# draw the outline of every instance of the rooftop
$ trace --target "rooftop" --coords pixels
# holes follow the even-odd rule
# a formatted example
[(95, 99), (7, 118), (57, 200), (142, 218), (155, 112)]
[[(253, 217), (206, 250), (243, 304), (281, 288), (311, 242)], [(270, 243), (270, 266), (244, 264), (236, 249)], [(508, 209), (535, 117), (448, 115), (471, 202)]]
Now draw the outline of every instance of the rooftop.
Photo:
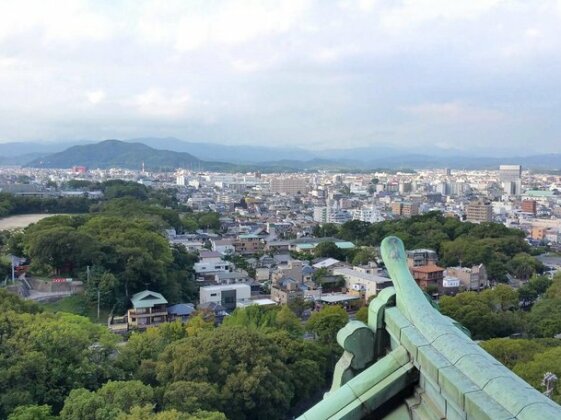
[(428, 273), (443, 272), (445, 269), (436, 265), (432, 264), (431, 265), (419, 266), (411, 268), (412, 271), (422, 273)]
[(391, 281), (391, 279), (374, 274), (370, 274), (362, 271), (355, 270), (348, 268), (338, 268), (333, 271), (335, 275), (336, 274), (346, 276), (350, 276), (361, 279), (367, 281), (375, 282), (379, 284), (382, 283), (386, 283)]
[(360, 299), (360, 296), (356, 295), (344, 294), (331, 294), (327, 295), (321, 295), (320, 299), (319, 300), (323, 302), (330, 303), (336, 303), (356, 300)]
[(159, 293), (147, 290), (134, 294), (131, 298), (132, 304), (135, 309), (150, 308), (156, 305), (163, 305), (169, 302)]

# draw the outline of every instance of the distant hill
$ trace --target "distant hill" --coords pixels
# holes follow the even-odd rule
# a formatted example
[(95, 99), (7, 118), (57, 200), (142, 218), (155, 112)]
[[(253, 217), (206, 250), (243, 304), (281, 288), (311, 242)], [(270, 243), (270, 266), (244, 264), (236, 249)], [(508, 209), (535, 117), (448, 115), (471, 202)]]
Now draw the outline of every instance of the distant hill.
[(145, 169), (154, 170), (168, 170), (176, 168), (193, 168), (225, 170), (233, 165), (216, 162), (205, 162), (188, 153), (165, 150), (158, 150), (140, 143), (130, 143), (117, 140), (107, 140), (98, 143), (74, 146), (60, 152), (41, 157), (31, 161), (25, 166), (40, 168), (69, 168), (73, 166), (81, 165), (91, 168), (117, 168), (140, 169), (144, 161)]
[[(0, 164), (50, 168), (65, 168), (80, 164), (92, 168), (120, 167), (139, 170), (143, 161), (147, 169), (156, 170), (168, 170), (176, 168), (187, 168), (230, 172), (235, 171), (242, 172), (259, 170), (265, 172), (280, 172), (325, 170), (340, 171), (371, 170), (377, 168), (399, 169), (404, 168), (422, 169), (447, 167), (453, 169), (498, 169), (500, 164), (520, 164), (526, 169), (549, 170), (561, 170), (561, 154), (550, 154), (502, 157), (465, 155), (457, 151), (430, 150), (430, 154), (395, 149), (383, 146), (374, 146), (370, 148), (354, 148), (334, 150), (309, 150), (291, 147), (284, 148), (265, 146), (222, 145), (211, 143), (186, 142), (173, 138), (141, 138), (133, 140), (108, 140), (97, 143), (88, 143), (84, 141), (67, 149), (48, 154), (47, 150), (55, 148), (54, 143), (42, 148), (34, 148), (39, 143), (12, 143), (0, 145)], [(26, 146), (36, 154), (16, 156), (13, 154), (24, 151)], [(58, 143), (60, 147), (69, 143)]]

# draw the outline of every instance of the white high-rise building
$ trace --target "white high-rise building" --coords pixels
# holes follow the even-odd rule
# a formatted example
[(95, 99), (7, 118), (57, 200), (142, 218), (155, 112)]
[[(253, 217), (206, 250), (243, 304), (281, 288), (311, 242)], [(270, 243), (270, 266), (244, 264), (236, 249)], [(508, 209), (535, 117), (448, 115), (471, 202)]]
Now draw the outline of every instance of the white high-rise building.
[(500, 165), (499, 172), (499, 176), (502, 187), (506, 195), (511, 196), (520, 196), (522, 191), (521, 179), (522, 167), (519, 165)]

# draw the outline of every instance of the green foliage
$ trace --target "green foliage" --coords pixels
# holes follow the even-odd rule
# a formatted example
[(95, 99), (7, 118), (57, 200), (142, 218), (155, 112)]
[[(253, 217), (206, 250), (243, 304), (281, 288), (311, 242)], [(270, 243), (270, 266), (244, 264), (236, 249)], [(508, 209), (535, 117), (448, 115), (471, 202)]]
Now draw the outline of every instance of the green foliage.
[(16, 295), (8, 292), (6, 289), (0, 288), (0, 307), (2, 308), (2, 312), (8, 312), (12, 311), (19, 314), (24, 313), (29, 313), (34, 314), (42, 312), (42, 310), (40, 306), (34, 302), (23, 300)]
[(276, 311), (275, 321), (275, 325), (278, 329), (286, 331), (293, 337), (301, 337), (303, 333), (303, 328), (299, 318), (298, 318), (288, 305), (283, 305), (280, 310)]
[(519, 339), (499, 338), (481, 342), (481, 346), (489, 353), (508, 368), (512, 370), (517, 363), (531, 361), (536, 354), (544, 351), (547, 347), (538, 340)]
[[(514, 366), (513, 371), (524, 379), (535, 388), (541, 390), (545, 390), (541, 384), (545, 373), (550, 372), (556, 375), (558, 378), (561, 377), (561, 365), (559, 361), (561, 357), (561, 346), (556, 346), (539, 353), (535, 354), (532, 360), (524, 363), (519, 363)], [(561, 403), (561, 387), (557, 381), (553, 390), (552, 399), (558, 403)]]
[(367, 324), (368, 322), (368, 306), (363, 306), (357, 311), (355, 315), (356, 319)]
[(528, 254), (524, 253), (519, 253), (512, 258), (507, 264), (507, 269), (517, 278), (525, 280), (530, 278), (533, 275), (539, 272), (543, 272), (543, 265), (535, 258)]
[(335, 235), (339, 232), (339, 228), (336, 224), (328, 223), (327, 223), (319, 225), (315, 225), (312, 233), (315, 237), (322, 238), (327, 237), (331, 237)]
[(231, 419), (256, 418), (281, 418), (283, 413), (288, 411), (294, 392), (294, 388), (290, 381), (289, 371), (280, 356), (280, 349), (269, 339), (257, 330), (237, 327), (222, 327), (202, 333), (194, 337), (174, 342), (164, 350), (158, 363), (158, 380), (164, 385), (178, 381), (205, 382), (216, 385), (221, 396), (223, 412)]
[(163, 401), (165, 409), (175, 409), (182, 412), (193, 413), (199, 410), (212, 410), (220, 404), (220, 396), (216, 385), (205, 382), (176, 381), (166, 387), (163, 397)]
[(531, 304), (539, 297), (543, 295), (552, 284), (552, 280), (545, 276), (533, 276), (527, 283), (518, 289), (519, 297), (521, 301), (527, 304)]
[(130, 412), (133, 407), (151, 405), (154, 398), (154, 393), (151, 387), (143, 384), (139, 381), (109, 381), (98, 390), (95, 393), (82, 388), (72, 390), (65, 402), (61, 414), (62, 420), (106, 420), (113, 419), (121, 414)]
[(186, 328), (187, 334), (189, 337), (193, 337), (206, 330), (212, 329), (214, 326), (214, 320), (208, 320), (201, 314), (191, 317), (188, 322)]
[(48, 198), (32, 197), (13, 195), (9, 193), (0, 193), (0, 217), (5, 217), (10, 215), (38, 213), (87, 213), (90, 206), (94, 201), (85, 197), (56, 197)]
[[(511, 369), (538, 390), (545, 391), (541, 383), (546, 372), (552, 372), (561, 378), (561, 366), (559, 363), (559, 357), (561, 357), (561, 341), (554, 339), (494, 339), (481, 343), (482, 347), (506, 366)], [(561, 388), (557, 382), (552, 397), (557, 403), (561, 402)]]
[(530, 332), (537, 337), (553, 337), (553, 336), (561, 333), (561, 299), (552, 299), (546, 298), (534, 304), (528, 317), (528, 321), (530, 328)]
[(96, 393), (98, 395), (103, 398), (106, 407), (109, 406), (125, 412), (128, 412), (134, 406), (149, 404), (152, 402), (154, 395), (152, 388), (137, 380), (131, 381), (110, 381), (103, 385)]
[(345, 260), (345, 255), (344, 251), (340, 249), (336, 246), (335, 242), (329, 241), (324, 241), (319, 243), (318, 243), (314, 249), (314, 256), (317, 258), (334, 258), (340, 260)]
[(8, 420), (53, 420), (56, 418), (52, 414), (52, 408), (48, 405), (26, 405), (17, 407), (8, 417)]
[(375, 262), (377, 257), (375, 249), (372, 247), (362, 247), (355, 252), (352, 261), (352, 265), (365, 265), (371, 262)]
[(183, 216), (182, 221), (183, 227), (185, 231), (190, 232), (194, 232), (199, 229), (219, 231), (220, 225), (219, 214), (215, 212), (199, 212), (197, 213), (187, 213)]
[(97, 387), (113, 376), (119, 374), (110, 359), (115, 347), (116, 338), (104, 326), (94, 325), (84, 317), (61, 313), (57, 314), (39, 313), (34, 305), (28, 313), (26, 304), (14, 304), (2, 294), (1, 307), (11, 307), (16, 310), (4, 310), (0, 316), (0, 417), (4, 417), (19, 405), (46, 404), (53, 406), (55, 412), (59, 410), (66, 395), (75, 387)]
[[(385, 236), (394, 235), (402, 239), (407, 249), (424, 248), (434, 249), (439, 254), (442, 265), (449, 266), (461, 264), (465, 266), (485, 264), (490, 280), (505, 281), (508, 273), (530, 277), (533, 273), (542, 271), (542, 265), (529, 255), (530, 247), (524, 240), (524, 233), (520, 230), (506, 228), (503, 224), (490, 223), (474, 224), (445, 217), (439, 212), (430, 212), (420, 216), (371, 224), (367, 222), (351, 221), (340, 226), (338, 232), (331, 234), (342, 239), (352, 241), (357, 245), (378, 246)], [(357, 251), (357, 263), (369, 259)], [(513, 262), (509, 262), (516, 256)]]
[(228, 317), (224, 319), (223, 326), (241, 326), (266, 332), (276, 329), (286, 330), (290, 335), (297, 337), (301, 337), (303, 330), (300, 321), (288, 306), (269, 308), (254, 305), (246, 308), (238, 308)]
[(481, 293), (473, 292), (463, 292), (453, 297), (447, 296), (442, 297), (439, 304), (441, 312), (459, 322), (471, 332), (474, 339), (486, 339), (494, 337), (504, 337), (523, 330), (521, 315), (518, 310), (518, 297), (516, 291), (505, 285), (499, 285), (494, 289), (488, 289)]
[(348, 314), (340, 305), (326, 305), (319, 311), (313, 313), (307, 323), (306, 328), (310, 332), (314, 333), (320, 342), (328, 344), (334, 344), (336, 340), (336, 335), (339, 330), (345, 326), (348, 321)]
[(161, 411), (156, 413), (153, 412), (153, 407), (149, 406), (139, 407), (137, 406), (132, 408), (130, 413), (121, 413), (118, 415), (117, 420), (227, 420), (223, 413), (212, 411), (206, 411), (200, 410), (194, 413), (186, 413), (180, 412), (174, 409)]

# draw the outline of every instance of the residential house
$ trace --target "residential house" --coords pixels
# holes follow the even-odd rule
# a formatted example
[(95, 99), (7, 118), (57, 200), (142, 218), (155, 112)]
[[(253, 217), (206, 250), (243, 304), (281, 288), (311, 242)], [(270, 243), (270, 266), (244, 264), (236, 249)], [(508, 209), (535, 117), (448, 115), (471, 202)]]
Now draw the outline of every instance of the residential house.
[(234, 248), (236, 253), (243, 255), (252, 255), (264, 251), (264, 243), (261, 236), (253, 234), (241, 234), (233, 243)]
[(298, 298), (304, 298), (304, 293), (307, 288), (305, 285), (292, 278), (288, 277), (283, 277), (273, 282), (271, 289), (271, 299), (280, 304), (287, 304)]
[(202, 306), (212, 303), (221, 305), (226, 311), (233, 311), (236, 307), (238, 302), (246, 302), (250, 300), (251, 294), (251, 289), (249, 285), (241, 283), (242, 284), (230, 284), (201, 287), (199, 291), (199, 299)]
[(217, 252), (224, 256), (231, 255), (235, 254), (234, 239), (212, 239), (211, 242), (211, 250)]
[(392, 281), (388, 278), (379, 276), (378, 274), (369, 273), (359, 269), (341, 267), (333, 269), (333, 274), (342, 276), (345, 280), (345, 287), (352, 294), (359, 294), (366, 302), (372, 297), (377, 295), (384, 288), (392, 286)]
[(168, 305), (168, 321), (171, 322), (178, 320), (182, 322), (187, 322), (190, 316), (195, 312), (195, 308), (193, 304), (189, 303), (185, 304), (181, 303), (181, 304)]
[(416, 249), (414, 250), (406, 251), (407, 257), (407, 262), (409, 267), (412, 268), (412, 267), (425, 266), (431, 264), (436, 264), (438, 261), (438, 257), (436, 251), (429, 249)]
[(448, 267), (446, 270), (446, 278), (450, 277), (458, 279), (461, 282), (459, 287), (465, 290), (480, 290), (489, 286), (489, 281), (485, 265), (481, 264), (470, 268), (466, 267)]
[(425, 290), (429, 287), (436, 287), (440, 293), (442, 292), (444, 275), (444, 268), (440, 267), (435, 264), (428, 264), (430, 265), (419, 266), (410, 268), (414, 279), (421, 288)]
[(144, 329), (148, 327), (158, 325), (167, 321), (168, 312), (167, 307), (168, 301), (159, 293), (147, 290), (134, 294), (131, 298), (132, 308), (127, 311), (128, 329)]

